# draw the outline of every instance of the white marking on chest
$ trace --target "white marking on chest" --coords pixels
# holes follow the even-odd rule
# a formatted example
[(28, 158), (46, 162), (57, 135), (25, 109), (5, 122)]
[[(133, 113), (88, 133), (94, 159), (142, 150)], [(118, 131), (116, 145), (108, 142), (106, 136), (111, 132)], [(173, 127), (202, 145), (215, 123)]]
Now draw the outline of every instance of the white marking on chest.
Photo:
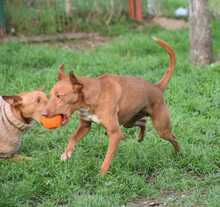
[(92, 121), (99, 124), (101, 122), (99, 118), (98, 119), (97, 115), (94, 114), (89, 111), (89, 109), (83, 108), (82, 108), (79, 110), (81, 118), (84, 120), (88, 121)]

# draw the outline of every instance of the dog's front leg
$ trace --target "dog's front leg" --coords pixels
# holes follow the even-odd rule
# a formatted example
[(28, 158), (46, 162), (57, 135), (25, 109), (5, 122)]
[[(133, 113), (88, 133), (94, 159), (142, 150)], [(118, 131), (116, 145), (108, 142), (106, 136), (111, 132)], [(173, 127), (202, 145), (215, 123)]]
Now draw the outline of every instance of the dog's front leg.
[(75, 146), (77, 143), (79, 141), (90, 131), (91, 127), (91, 122), (86, 121), (81, 119), (80, 122), (80, 123), (76, 131), (70, 138), (67, 146), (64, 152), (61, 156), (61, 160), (66, 161), (64, 160), (70, 159), (71, 156), (75, 148)]
[(113, 159), (118, 147), (118, 145), (120, 141), (123, 137), (123, 134), (118, 123), (118, 121), (116, 117), (111, 119), (110, 119), (104, 123), (103, 124), (107, 131), (107, 133), (109, 137), (109, 143), (106, 155), (105, 154), (105, 158), (100, 170), (100, 175), (104, 175), (108, 170), (110, 166), (112, 159)]

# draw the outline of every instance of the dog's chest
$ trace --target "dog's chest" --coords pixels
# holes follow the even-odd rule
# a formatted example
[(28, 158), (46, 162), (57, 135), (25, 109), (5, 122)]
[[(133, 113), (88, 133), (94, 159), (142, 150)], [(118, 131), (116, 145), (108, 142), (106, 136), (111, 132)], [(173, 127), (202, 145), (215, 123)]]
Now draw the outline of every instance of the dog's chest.
[(100, 123), (100, 119), (94, 114), (89, 111), (89, 109), (83, 108), (82, 108), (79, 110), (80, 116), (83, 120), (90, 121), (94, 122), (99, 124)]

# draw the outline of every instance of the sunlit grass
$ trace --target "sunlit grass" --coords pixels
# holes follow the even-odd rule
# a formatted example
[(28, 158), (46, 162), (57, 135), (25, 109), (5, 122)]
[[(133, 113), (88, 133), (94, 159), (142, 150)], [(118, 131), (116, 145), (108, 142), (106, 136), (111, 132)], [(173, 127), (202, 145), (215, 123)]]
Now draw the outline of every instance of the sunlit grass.
[[(158, 36), (169, 42), (177, 53), (177, 67), (165, 96), (171, 113), (173, 129), (182, 148), (181, 155), (176, 156), (170, 144), (158, 137), (149, 120), (145, 140), (140, 145), (137, 141), (137, 133), (136, 129), (124, 130), (127, 138), (121, 142), (116, 158), (113, 162), (109, 172), (105, 177), (99, 177), (98, 172), (106, 151), (108, 140), (103, 129), (95, 125), (89, 135), (79, 143), (71, 160), (65, 163), (61, 162), (59, 158), (67, 143), (68, 137), (77, 126), (78, 118), (74, 116), (70, 123), (65, 127), (52, 131), (44, 129), (37, 124), (24, 135), (21, 153), (34, 157), (32, 161), (17, 163), (4, 161), (0, 162), (0, 206), (78, 206), (101, 207), (120, 206), (130, 200), (140, 197), (161, 199), (167, 201), (170, 206), (219, 206), (220, 131), (220, 93), (219, 80), (220, 70), (219, 66), (212, 66), (205, 68), (200, 68), (190, 65), (188, 59), (188, 38), (186, 29), (176, 32), (165, 31), (158, 28), (152, 28), (137, 31), (133, 31), (116, 38), (111, 42), (97, 49), (77, 53), (69, 50), (51, 48), (40, 46), (15, 43), (1, 44), (0, 49), (0, 89), (1, 95), (10, 95), (43, 87), (47, 94), (56, 81), (58, 64), (64, 63), (68, 72), (73, 71), (78, 75), (97, 76), (104, 73), (125, 74), (139, 76), (156, 83), (162, 76), (166, 69), (168, 59), (166, 54), (151, 38), (152, 34)], [(166, 196), (168, 192), (182, 193), (188, 195), (175, 200), (169, 200)], [(220, 41), (216, 35), (215, 42)]]

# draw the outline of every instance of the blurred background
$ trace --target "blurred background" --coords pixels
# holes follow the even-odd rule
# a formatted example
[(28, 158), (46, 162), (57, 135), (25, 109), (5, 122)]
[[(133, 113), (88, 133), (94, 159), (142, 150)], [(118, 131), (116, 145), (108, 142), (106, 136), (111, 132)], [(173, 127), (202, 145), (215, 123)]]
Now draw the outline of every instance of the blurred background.
[[(129, 18), (129, 0), (55, 0), (0, 0), (0, 21), (1, 25), (5, 25), (6, 33), (9, 34), (24, 34), (28, 35), (37, 34), (49, 34), (66, 32), (89, 31), (100, 31), (107, 30), (105, 27), (122, 23), (126, 23)], [(188, 8), (188, 0), (150, 0), (152, 1), (142, 0), (142, 9), (143, 19), (147, 19), (150, 15), (172, 17), (176, 16), (175, 11), (179, 8)], [(210, 0), (209, 5), (212, 15), (217, 18), (220, 16), (220, 1), (216, 0)]]

